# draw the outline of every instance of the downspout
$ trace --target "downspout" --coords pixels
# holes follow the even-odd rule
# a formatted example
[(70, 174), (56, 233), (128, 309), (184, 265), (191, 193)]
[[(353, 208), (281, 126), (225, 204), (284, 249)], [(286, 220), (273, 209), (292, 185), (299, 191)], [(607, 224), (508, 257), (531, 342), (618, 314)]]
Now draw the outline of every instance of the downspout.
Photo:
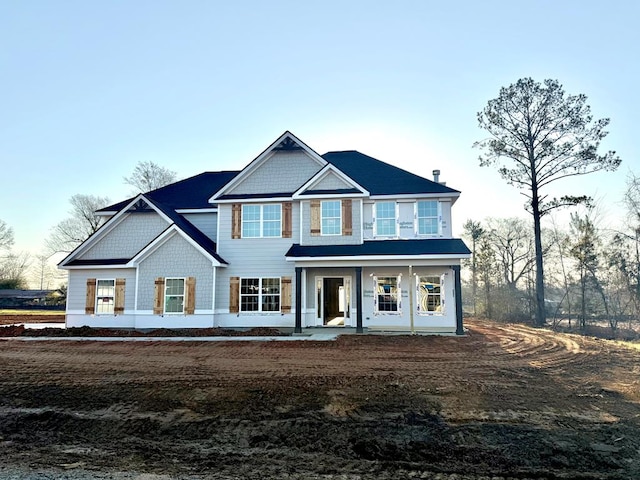
[(409, 295), (410, 321), (410, 330), (412, 335), (415, 335), (414, 320), (413, 294), (413, 274), (412, 265), (409, 265), (409, 286), (408, 291)]

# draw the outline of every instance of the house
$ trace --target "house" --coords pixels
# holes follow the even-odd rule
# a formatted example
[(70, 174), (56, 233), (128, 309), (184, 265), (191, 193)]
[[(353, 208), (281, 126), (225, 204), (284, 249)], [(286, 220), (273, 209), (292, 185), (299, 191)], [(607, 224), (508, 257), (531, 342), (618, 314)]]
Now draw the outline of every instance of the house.
[(337, 326), (374, 329), (417, 330), (463, 334), (459, 262), (471, 254), (462, 240), (452, 237), (451, 210), (460, 193), (435, 179), (431, 181), (353, 150), (318, 154), (290, 132), (286, 132), (241, 171), (206, 172), (99, 210), (106, 220), (101, 228), (58, 264), (68, 271), (67, 325), (132, 328), (252, 327), (256, 326), (293, 327), (299, 332), (306, 327)]

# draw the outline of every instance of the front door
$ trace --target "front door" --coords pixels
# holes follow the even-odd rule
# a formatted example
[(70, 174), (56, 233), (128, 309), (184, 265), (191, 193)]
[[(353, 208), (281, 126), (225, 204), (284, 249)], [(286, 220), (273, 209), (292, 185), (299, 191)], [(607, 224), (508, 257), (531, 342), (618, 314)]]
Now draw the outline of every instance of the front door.
[(317, 319), (316, 324), (326, 326), (350, 326), (350, 291), (351, 277), (320, 277), (316, 279), (317, 293)]

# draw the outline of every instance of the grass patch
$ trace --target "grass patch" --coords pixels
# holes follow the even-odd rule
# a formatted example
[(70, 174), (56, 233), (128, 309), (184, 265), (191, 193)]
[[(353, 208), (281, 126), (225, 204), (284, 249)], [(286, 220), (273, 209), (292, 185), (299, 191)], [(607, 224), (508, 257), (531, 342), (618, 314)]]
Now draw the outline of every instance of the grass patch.
[(22, 315), (26, 316), (37, 315), (52, 315), (50, 316), (59, 315), (64, 315), (66, 311), (62, 310), (33, 310), (11, 309), (0, 309), (0, 315)]

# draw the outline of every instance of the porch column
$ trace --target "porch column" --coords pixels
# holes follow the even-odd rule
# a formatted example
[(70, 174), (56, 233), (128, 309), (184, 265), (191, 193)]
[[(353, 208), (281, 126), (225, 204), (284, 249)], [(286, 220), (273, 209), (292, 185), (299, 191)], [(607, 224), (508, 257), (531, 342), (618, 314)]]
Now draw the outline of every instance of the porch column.
[(357, 314), (356, 318), (357, 322), (356, 327), (356, 333), (363, 333), (362, 303), (362, 267), (355, 267), (356, 277), (356, 302)]
[(302, 291), (303, 287), (301, 279), (302, 275), (302, 267), (295, 267), (295, 324), (294, 333), (302, 334)]
[(456, 335), (464, 335), (463, 322), (462, 299), (460, 265), (453, 265), (452, 268), (454, 272), (455, 291), (456, 325)]

